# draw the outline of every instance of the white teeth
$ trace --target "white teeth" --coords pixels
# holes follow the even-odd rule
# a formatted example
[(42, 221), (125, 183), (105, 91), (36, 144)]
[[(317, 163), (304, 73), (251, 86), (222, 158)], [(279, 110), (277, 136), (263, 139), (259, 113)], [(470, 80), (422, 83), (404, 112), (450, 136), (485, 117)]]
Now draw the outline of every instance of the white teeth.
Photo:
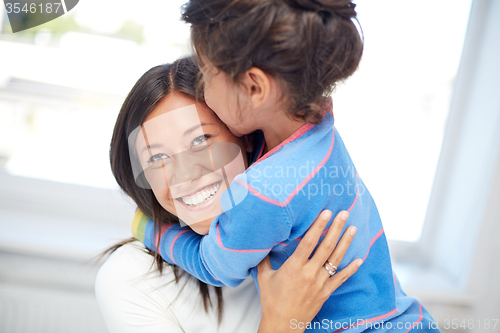
[(210, 199), (218, 190), (220, 186), (220, 183), (210, 189), (203, 190), (195, 194), (183, 197), (182, 198), (183, 202), (187, 204), (187, 205), (194, 206), (206, 201)]

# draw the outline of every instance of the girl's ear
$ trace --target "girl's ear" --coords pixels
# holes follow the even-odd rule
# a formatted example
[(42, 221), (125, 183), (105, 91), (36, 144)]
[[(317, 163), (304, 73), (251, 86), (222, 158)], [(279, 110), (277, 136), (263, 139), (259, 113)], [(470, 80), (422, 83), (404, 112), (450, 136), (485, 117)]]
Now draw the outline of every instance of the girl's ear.
[(260, 69), (256, 67), (252, 67), (244, 73), (242, 83), (249, 96), (249, 101), (253, 108), (257, 108), (266, 102), (269, 97), (271, 88), (271, 84), (268, 76), (265, 72)]

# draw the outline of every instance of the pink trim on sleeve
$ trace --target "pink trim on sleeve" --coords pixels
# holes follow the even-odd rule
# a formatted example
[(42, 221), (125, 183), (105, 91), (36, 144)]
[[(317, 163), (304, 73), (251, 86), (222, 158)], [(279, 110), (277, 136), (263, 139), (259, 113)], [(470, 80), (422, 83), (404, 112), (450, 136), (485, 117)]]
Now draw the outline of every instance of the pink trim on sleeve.
[(368, 256), (369, 253), (372, 246), (379, 237), (384, 233), (384, 229), (382, 228), (373, 238), (370, 243), (368, 250), (364, 258), (363, 257), (363, 262), (365, 261)]
[(173, 262), (176, 264), (176, 262), (173, 255), (173, 251), (174, 245), (177, 240), (180, 236), (181, 235), (190, 230), (188, 229), (185, 230), (176, 235), (172, 242), (171, 246), (170, 247), (170, 254)]
[(364, 320), (351, 325), (350, 326), (345, 328), (341, 328), (332, 332), (333, 333), (337, 333), (345, 330), (348, 329), (357, 327), (359, 325), (363, 325), (386, 318), (396, 313), (397, 313), (398, 309), (396, 308), (391, 311), (385, 314), (375, 317), (367, 319)]
[(417, 326), (418, 324), (423, 318), (422, 306), (423, 305), (419, 304), (419, 309), (420, 315), (417, 321), (413, 323), (412, 327), (405, 332), (406, 333), (410, 332), (414, 328), (415, 328), (416, 324)]

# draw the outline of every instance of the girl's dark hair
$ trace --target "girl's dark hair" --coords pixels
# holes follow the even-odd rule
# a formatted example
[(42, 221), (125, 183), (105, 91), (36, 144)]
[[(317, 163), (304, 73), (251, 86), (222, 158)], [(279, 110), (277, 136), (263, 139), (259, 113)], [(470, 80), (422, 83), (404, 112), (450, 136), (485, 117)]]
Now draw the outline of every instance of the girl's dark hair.
[(338, 82), (346, 79), (357, 69), (363, 50), (363, 40), (353, 21), (356, 17), (355, 4), (348, 0), (191, 0), (183, 8), (183, 20), (191, 25), (191, 39), (198, 55), (202, 55), (214, 66), (228, 75), (232, 82), (238, 83), (239, 76), (252, 67), (257, 67), (276, 78), (281, 84), (287, 101), (285, 105), (290, 111), (292, 116), (301, 118), (310, 123), (317, 124), (322, 121), (321, 109), (326, 97), (330, 95)]
[[(153, 219), (155, 230), (159, 230), (164, 223), (179, 223), (178, 218), (164, 209), (155, 198), (152, 190), (139, 187), (135, 182), (129, 153), (128, 138), (132, 131), (143, 124), (145, 119), (160, 101), (164, 97), (173, 92), (181, 92), (194, 98), (196, 89), (199, 70), (192, 57), (187, 57), (178, 60), (171, 64), (167, 64), (154, 67), (147, 71), (137, 82), (129, 93), (122, 106), (115, 125), (110, 147), (110, 159), (112, 172), (121, 189), (134, 200), (140, 210), (145, 214)], [(203, 302), (204, 308), (208, 313), (208, 306), (213, 306), (210, 298), (208, 285), (198, 280), (200, 292)], [(214, 287), (216, 292), (218, 321), (221, 322), (223, 310), (223, 304), (222, 291), (220, 287)], [(111, 254), (121, 246), (136, 240), (132, 238), (118, 243), (104, 251), (102, 255)], [(156, 252), (149, 251), (157, 265), (158, 271), (162, 273), (164, 263)], [(172, 265), (176, 283), (178, 283), (181, 277), (185, 272), (177, 266)], [(155, 247), (159, 248), (159, 239)]]

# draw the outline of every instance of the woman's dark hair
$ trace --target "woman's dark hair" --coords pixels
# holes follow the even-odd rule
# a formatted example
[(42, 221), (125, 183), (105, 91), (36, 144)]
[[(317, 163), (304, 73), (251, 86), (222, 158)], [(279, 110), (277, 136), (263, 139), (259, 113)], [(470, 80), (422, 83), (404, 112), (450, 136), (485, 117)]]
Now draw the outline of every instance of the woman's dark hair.
[[(192, 57), (187, 57), (178, 60), (171, 64), (167, 64), (154, 67), (147, 71), (137, 82), (129, 93), (122, 106), (116, 122), (110, 146), (110, 160), (112, 172), (117, 182), (123, 191), (134, 200), (140, 210), (145, 214), (153, 219), (155, 230), (159, 230), (164, 223), (179, 223), (178, 218), (164, 209), (156, 199), (151, 189), (145, 189), (138, 186), (134, 178), (129, 151), (128, 139), (133, 130), (142, 125), (145, 119), (160, 101), (171, 92), (181, 92), (194, 98), (196, 89), (199, 70)], [(208, 305), (213, 306), (210, 298), (208, 285), (198, 280), (205, 311), (208, 311)], [(223, 309), (222, 291), (220, 287), (215, 287), (217, 302), (218, 321), (221, 322)], [(116, 244), (103, 252), (103, 255), (112, 253), (121, 246), (136, 240), (132, 238)], [(162, 273), (163, 265), (166, 264), (156, 252), (148, 251), (153, 256), (160, 274)], [(185, 272), (177, 266), (172, 265), (176, 283), (178, 283), (181, 277)], [(159, 247), (159, 240), (155, 248)]]
[(232, 82), (237, 83), (240, 76), (252, 67), (257, 67), (276, 78), (281, 84), (287, 101), (285, 105), (290, 111), (292, 116), (301, 118), (310, 123), (317, 124), (322, 121), (321, 109), (326, 97), (330, 95), (338, 82), (346, 79), (357, 69), (363, 50), (363, 41), (353, 21), (356, 17), (355, 4), (348, 0), (191, 0), (183, 8), (183, 20), (191, 25), (191, 39), (198, 55), (202, 55), (211, 64), (228, 75)]

